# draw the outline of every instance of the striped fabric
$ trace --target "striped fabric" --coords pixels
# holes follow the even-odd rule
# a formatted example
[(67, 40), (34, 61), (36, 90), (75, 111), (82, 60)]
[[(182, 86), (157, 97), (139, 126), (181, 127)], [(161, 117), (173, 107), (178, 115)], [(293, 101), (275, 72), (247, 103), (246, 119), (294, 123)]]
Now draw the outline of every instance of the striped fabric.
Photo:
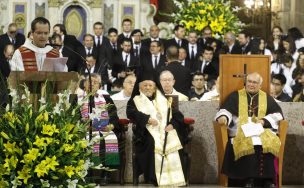
[[(99, 89), (94, 97), (95, 107), (95, 111), (93, 108), (93, 113), (101, 113), (98, 115), (99, 119), (94, 119), (92, 123), (94, 133), (97, 137), (104, 136), (104, 140), (99, 143), (95, 144), (93, 148), (93, 157), (92, 159), (95, 164), (99, 164), (101, 162), (104, 166), (115, 168), (119, 166), (120, 162), (119, 154), (118, 139), (113, 131), (107, 132), (102, 131), (105, 126), (109, 125), (109, 115), (106, 109), (106, 102), (102, 94)], [(89, 118), (89, 109), (88, 102), (82, 103), (81, 112), (82, 117), (86, 119)], [(83, 99), (87, 94), (83, 91), (77, 94), (79, 100)]]
[[(35, 52), (31, 50), (24, 46), (23, 46), (19, 48), (19, 50), (21, 54), (23, 62), (24, 67), (24, 71), (38, 71), (38, 69), (36, 61)], [(47, 53), (46, 56), (47, 57), (51, 58), (55, 58), (59, 57), (59, 53), (58, 50), (54, 49), (53, 49)]]

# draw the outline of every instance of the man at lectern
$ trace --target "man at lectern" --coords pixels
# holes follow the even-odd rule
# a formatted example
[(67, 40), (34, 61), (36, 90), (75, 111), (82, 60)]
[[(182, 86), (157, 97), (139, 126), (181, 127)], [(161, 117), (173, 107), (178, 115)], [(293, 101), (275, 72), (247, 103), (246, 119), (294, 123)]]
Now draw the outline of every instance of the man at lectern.
[(41, 71), (43, 66), (44, 61), (46, 57), (53, 58), (58, 58), (59, 54), (58, 50), (57, 50), (52, 47), (47, 45), (50, 31), (50, 22), (46, 18), (42, 17), (37, 17), (32, 21), (31, 26), (31, 30), (33, 38), (33, 42), (26, 43), (16, 50), (10, 63), (11, 71)]
[(252, 73), (247, 76), (245, 88), (231, 93), (221, 107), (215, 118), (220, 124), (225, 124), (228, 126), (229, 138), (226, 148), (222, 171), (227, 176), (232, 179), (241, 179), (246, 180), (245, 187), (254, 187), (259, 186), (270, 187), (274, 187), (274, 180), (276, 176), (274, 159), (279, 153), (281, 143), (279, 138), (276, 134), (278, 127), (278, 122), (284, 118), (280, 107), (271, 96), (260, 90), (262, 83), (262, 77), (257, 73)]

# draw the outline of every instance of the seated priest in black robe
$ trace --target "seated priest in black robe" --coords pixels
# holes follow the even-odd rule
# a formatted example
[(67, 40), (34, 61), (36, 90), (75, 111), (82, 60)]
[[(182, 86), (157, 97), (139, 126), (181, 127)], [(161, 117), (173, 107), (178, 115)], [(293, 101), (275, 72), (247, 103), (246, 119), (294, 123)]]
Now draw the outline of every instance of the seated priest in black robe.
[[(226, 148), (223, 164), (222, 172), (231, 179), (244, 180), (245, 187), (255, 187), (259, 186), (270, 187), (274, 187), (274, 182), (276, 175), (274, 159), (279, 155), (280, 145), (281, 145), (279, 137), (275, 134), (278, 130), (278, 122), (284, 118), (280, 107), (271, 96), (260, 90), (262, 82), (262, 77), (257, 73), (252, 73), (247, 76), (245, 88), (234, 92), (228, 97), (221, 107), (215, 118), (219, 123), (228, 125), (229, 139)], [(258, 132), (260, 133), (249, 131), (252, 135), (246, 133), (245, 127), (249, 124), (254, 125), (255, 130), (258, 126), (262, 131)]]
[[(160, 186), (180, 186), (185, 185), (185, 180), (182, 165), (182, 149), (186, 138), (185, 135), (185, 129), (186, 127), (183, 122), (183, 115), (177, 110), (171, 108), (170, 100), (166, 98), (158, 80), (156, 81), (155, 76), (146, 73), (143, 75), (139, 75), (132, 94), (127, 106), (127, 115), (129, 119), (133, 121), (137, 126), (133, 129), (135, 150), (138, 173), (137, 175), (144, 174), (145, 182)], [(162, 166), (162, 160), (165, 136), (165, 132), (168, 132), (167, 140), (165, 150), (165, 155)]]

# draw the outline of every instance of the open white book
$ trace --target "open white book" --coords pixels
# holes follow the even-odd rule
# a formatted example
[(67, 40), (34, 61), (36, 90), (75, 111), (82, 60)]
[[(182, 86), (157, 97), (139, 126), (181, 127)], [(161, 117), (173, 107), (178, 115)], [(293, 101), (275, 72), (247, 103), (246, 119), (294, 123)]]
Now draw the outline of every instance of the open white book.
[(248, 123), (241, 126), (241, 127), (244, 133), (245, 137), (247, 137), (258, 136), (264, 132), (264, 129), (262, 124), (260, 123), (256, 123), (250, 122)]
[(41, 71), (52, 72), (65, 72), (67, 71), (66, 66), (67, 61), (68, 59), (67, 57), (51, 58), (46, 57), (43, 64), (42, 69)]

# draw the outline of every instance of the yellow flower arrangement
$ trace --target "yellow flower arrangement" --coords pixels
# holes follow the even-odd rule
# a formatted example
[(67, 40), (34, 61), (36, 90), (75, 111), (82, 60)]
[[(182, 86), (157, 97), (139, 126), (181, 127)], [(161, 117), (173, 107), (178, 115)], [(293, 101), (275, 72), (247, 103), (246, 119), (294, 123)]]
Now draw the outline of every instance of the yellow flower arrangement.
[(176, 24), (180, 24), (184, 25), (187, 31), (196, 31), (199, 35), (204, 27), (208, 26), (212, 29), (214, 37), (220, 37), (224, 34), (229, 31), (235, 32), (239, 32), (244, 25), (235, 14), (240, 8), (236, 7), (232, 8), (229, 0), (186, 0), (188, 1), (180, 0), (174, 0), (175, 5), (178, 7), (177, 13), (171, 14)]
[(23, 98), (29, 99), (30, 95), (26, 87), (22, 98), (17, 93), (17, 91), (12, 90), (11, 93), (13, 104), (1, 112), (0, 119), (0, 188), (13, 187), (91, 187), (94, 186), (85, 181), (88, 173), (88, 169), (101, 164), (93, 164), (90, 160), (94, 142), (99, 142), (100, 140), (86, 140), (88, 123), (81, 121), (81, 114), (79, 112), (80, 106), (76, 104), (74, 105), (68, 105), (69, 95), (68, 90), (58, 96), (62, 99), (55, 104), (44, 99), (38, 104), (38, 109), (34, 110), (33, 106), (29, 100), (23, 100)]

